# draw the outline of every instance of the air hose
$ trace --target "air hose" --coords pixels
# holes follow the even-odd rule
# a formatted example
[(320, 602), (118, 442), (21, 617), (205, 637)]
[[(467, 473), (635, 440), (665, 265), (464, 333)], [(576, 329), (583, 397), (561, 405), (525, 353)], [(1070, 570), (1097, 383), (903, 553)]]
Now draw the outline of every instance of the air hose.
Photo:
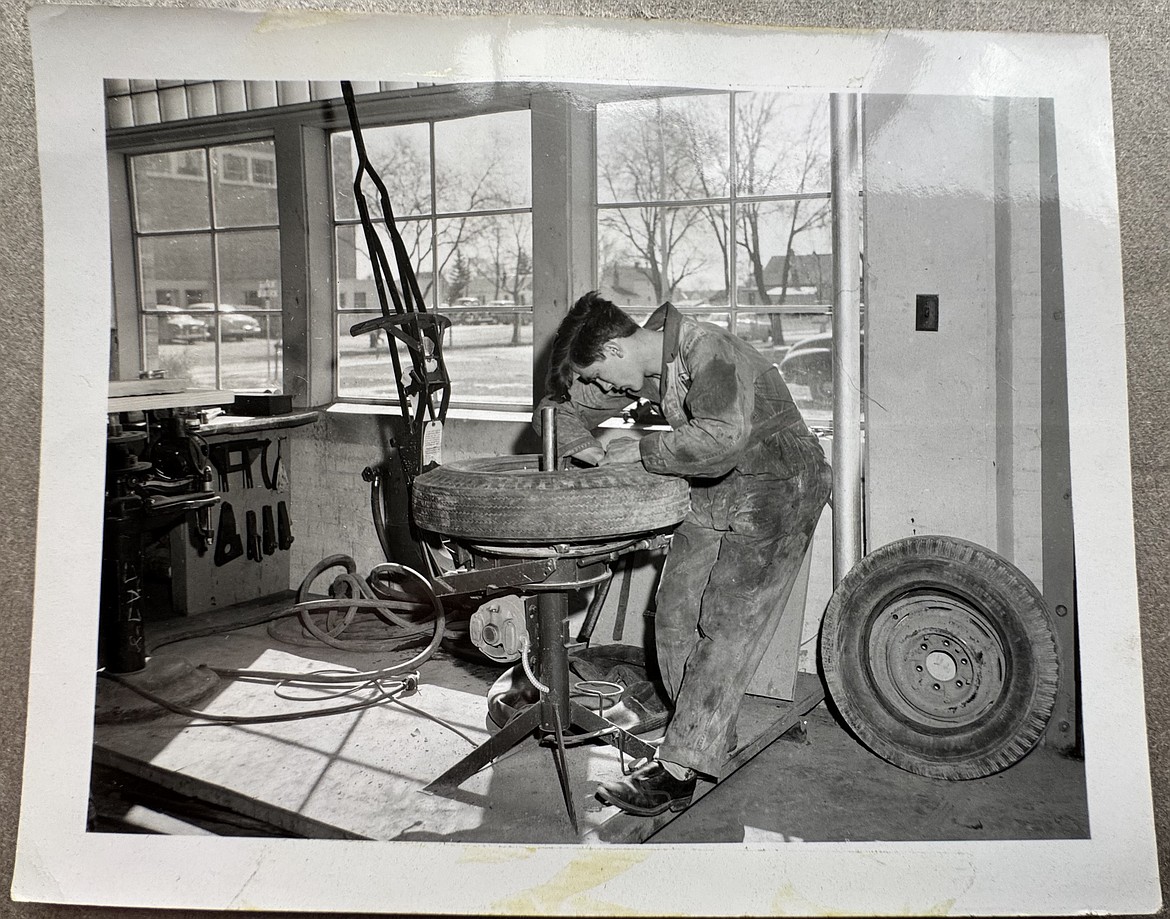
[[(427, 579), (413, 569), (394, 562), (377, 564), (366, 579), (356, 575), (356, 562), (349, 556), (338, 554), (322, 559), (303, 579), (297, 593), (297, 602), (290, 610), (297, 612), (302, 628), (319, 642), (339, 650), (375, 652), (393, 650), (415, 641), (433, 628), (430, 642), (417, 657), (399, 667), (399, 671), (412, 669), (431, 656), (441, 641), (447, 620), (442, 605)], [(404, 630), (393, 639), (343, 639), (339, 636), (354, 624), (358, 611), (371, 610), (381, 619)], [(395, 611), (417, 612), (426, 607), (409, 596), (393, 577), (406, 574), (420, 585), (433, 613), (433, 622), (421, 626), (398, 615)], [(308, 600), (310, 586), (321, 574), (334, 567), (344, 567), (344, 573), (336, 576), (330, 588), (330, 599)], [(284, 641), (297, 641), (274, 622), (269, 629), (270, 634)], [(314, 621), (313, 613), (327, 613), (325, 629)]]
[[(378, 564), (365, 579), (356, 576), (356, 563), (346, 555), (332, 555), (318, 563), (301, 582), (295, 604), (266, 613), (254, 619), (183, 635), (183, 640), (249, 627), (298, 615), (303, 628), (329, 646), (351, 651), (387, 651), (415, 640), (429, 629), (434, 629), (426, 647), (406, 661), (371, 671), (321, 671), (303, 674), (260, 670), (221, 668), (199, 665), (219, 676), (243, 680), (275, 682), (278, 687), (293, 685), (347, 685), (351, 688), (334, 695), (347, 695), (363, 690), (374, 690), (375, 697), (346, 705), (301, 712), (261, 716), (236, 716), (207, 713), (171, 702), (119, 674), (101, 671), (100, 676), (122, 685), (150, 701), (175, 713), (217, 724), (261, 724), (348, 713), (388, 702), (403, 704), (398, 697), (416, 692), (420, 680), (416, 669), (433, 655), (444, 635), (446, 618), (442, 603), (426, 578), (407, 566), (391, 562)], [(387, 641), (344, 641), (335, 637), (349, 625), (359, 609), (371, 609), (381, 617), (406, 630), (408, 635)], [(405, 574), (419, 583), (433, 613), (433, 622), (421, 627), (397, 615), (394, 611), (418, 611), (427, 605), (409, 599), (393, 576)], [(335, 579), (332, 590), (349, 594), (316, 600), (307, 599), (309, 588), (321, 573), (339, 565), (347, 572)], [(312, 621), (312, 613), (329, 612), (333, 618), (342, 613), (342, 622), (329, 624), (326, 632)], [(446, 726), (441, 720), (420, 712)]]

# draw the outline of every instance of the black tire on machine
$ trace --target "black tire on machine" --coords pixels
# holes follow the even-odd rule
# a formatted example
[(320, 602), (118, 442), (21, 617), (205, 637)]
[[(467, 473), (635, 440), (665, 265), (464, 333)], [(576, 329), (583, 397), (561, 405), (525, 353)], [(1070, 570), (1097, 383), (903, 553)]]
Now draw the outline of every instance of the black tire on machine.
[(670, 527), (682, 520), (689, 508), (689, 487), (684, 479), (651, 474), (637, 463), (542, 472), (537, 454), (480, 458), (448, 463), (415, 478), (413, 500), (414, 519), (418, 527), (448, 536), (494, 543), (549, 544), (608, 539), (651, 532)]

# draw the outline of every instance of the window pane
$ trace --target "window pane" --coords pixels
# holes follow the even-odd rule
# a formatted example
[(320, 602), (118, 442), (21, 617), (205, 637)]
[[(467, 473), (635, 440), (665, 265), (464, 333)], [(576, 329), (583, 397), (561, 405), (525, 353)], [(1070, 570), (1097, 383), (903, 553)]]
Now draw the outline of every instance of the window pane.
[(444, 353), (452, 381), (452, 398), (460, 401), (529, 403), (532, 397), (532, 322), (531, 215), (527, 214), (439, 220), (440, 300), (454, 307), (451, 313), (452, 325), (445, 343)]
[(440, 300), (450, 303), (460, 298), (473, 297), (481, 304), (508, 304), (531, 305), (532, 266), (530, 257), (531, 251), (532, 222), (529, 213), (478, 217), (452, 218), (437, 221), (439, 266), (439, 273), (442, 284)]
[(832, 358), (832, 317), (826, 314), (785, 314), (784, 318), (788, 325), (790, 344), (781, 349), (783, 353), (777, 363), (795, 401), (808, 423), (820, 427), (831, 426), (833, 385)]
[(278, 220), (274, 144), (271, 140), (212, 148), (211, 157), (213, 171), (216, 226), (221, 227), (276, 225)]
[[(362, 135), (369, 161), (386, 187), (391, 209), (397, 218), (431, 214), (431, 175), (429, 137), (429, 127), (425, 123), (362, 130)], [(353, 184), (358, 166), (357, 152), (351, 131), (336, 132), (332, 137), (332, 165), (335, 215), (337, 219), (357, 219), (359, 215), (353, 195)], [(377, 219), (383, 216), (380, 197), (375, 184), (365, 175), (362, 187), (370, 213)]]
[(830, 161), (828, 107), (826, 97), (769, 93), (743, 93), (736, 95), (736, 136), (737, 192), (742, 195), (764, 195), (827, 192), (830, 187)]
[(141, 306), (148, 311), (157, 307), (169, 307), (174, 310), (214, 298), (215, 287), (212, 266), (210, 235), (194, 235), (147, 237), (138, 240)]
[(826, 198), (784, 202), (744, 203), (737, 206), (737, 303), (742, 306), (789, 304), (816, 304), (827, 309), (833, 301), (832, 243), (829, 202)]
[(219, 264), (219, 304), (254, 309), (280, 309), (280, 265), (279, 234), (278, 230), (254, 230), (219, 233), (216, 238)]
[(675, 208), (632, 208), (606, 209), (599, 212), (598, 245), (600, 291), (622, 307), (654, 307), (669, 299), (677, 306), (689, 307), (704, 304), (726, 304), (729, 282), (727, 271), (728, 209), (724, 206)]
[(136, 156), (131, 159), (132, 177), (135, 205), (136, 229), (141, 232), (152, 232), (209, 228), (210, 212), (205, 150), (197, 149), (184, 151)]
[(261, 391), (282, 392), (282, 365), (283, 352), (281, 330), (281, 315), (272, 313), (246, 313), (233, 310), (220, 313), (217, 317), (221, 339), (220, 355), (222, 388), (238, 391)]
[(597, 107), (597, 171), (598, 199), (600, 203), (678, 201), (727, 196), (729, 188), (729, 101), (727, 95), (706, 95), (603, 104)]
[[(363, 229), (359, 224), (337, 227), (336, 238), (338, 308), (381, 310), (370, 257)], [(434, 282), (432, 264), (430, 223), (425, 220), (396, 221), (396, 226), (407, 250), (423, 301), (428, 309), (434, 305)], [(401, 293), (403, 289), (391, 241), (384, 225), (379, 224), (374, 228), (386, 254), (393, 284)], [(393, 299), (387, 289), (387, 307), (394, 311)]]
[(181, 312), (169, 308), (161, 312), (143, 315), (144, 370), (163, 370), (168, 379), (183, 381), (188, 387), (212, 389), (216, 388), (215, 365), (215, 346), (211, 338), (211, 329), (205, 315)]
[(531, 158), (530, 149), (531, 121), (529, 111), (490, 114), (437, 123), (435, 129), (437, 208), (440, 213), (449, 213), (505, 208), (529, 207), (531, 203)]

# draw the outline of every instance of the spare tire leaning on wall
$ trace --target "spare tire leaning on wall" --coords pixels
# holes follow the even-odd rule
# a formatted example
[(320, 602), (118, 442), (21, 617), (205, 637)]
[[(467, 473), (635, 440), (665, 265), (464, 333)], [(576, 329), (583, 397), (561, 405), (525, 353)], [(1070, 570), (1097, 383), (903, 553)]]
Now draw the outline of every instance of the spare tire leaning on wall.
[(533, 544), (567, 543), (636, 535), (672, 527), (683, 519), (689, 508), (689, 487), (684, 479), (650, 474), (638, 463), (543, 472), (538, 454), (469, 459), (440, 466), (417, 477), (414, 483), (413, 510), (416, 526), (442, 535), (494, 543)]
[(915, 536), (886, 545), (871, 553), (847, 573), (833, 594), (821, 625), (821, 664), (831, 699), (851, 730), (870, 749), (894, 765), (921, 775), (951, 780), (973, 779), (999, 772), (1022, 758), (1040, 740), (1053, 709), (1059, 680), (1059, 663), (1051, 618), (1041, 594), (1021, 571), (997, 554), (970, 542), (943, 536)]

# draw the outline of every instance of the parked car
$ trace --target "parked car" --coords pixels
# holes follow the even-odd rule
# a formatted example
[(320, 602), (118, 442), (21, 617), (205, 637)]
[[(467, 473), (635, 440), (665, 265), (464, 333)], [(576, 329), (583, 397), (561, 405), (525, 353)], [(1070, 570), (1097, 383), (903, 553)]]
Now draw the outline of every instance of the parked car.
[[(209, 302), (201, 302), (188, 305), (191, 310), (219, 312), (220, 331), (221, 341), (240, 341), (247, 337), (254, 337), (262, 334), (261, 324), (255, 316), (239, 312), (243, 308), (230, 304), (220, 304), (217, 311), (216, 304)], [(209, 316), (208, 321), (209, 332), (214, 329), (213, 321)]]
[(480, 300), (476, 297), (465, 296), (457, 298), (451, 304), (443, 304), (439, 309), (444, 310), (450, 310), (449, 315), (455, 323), (466, 325), (477, 325), (491, 322), (491, 317), (480, 309), (471, 309), (475, 307), (481, 307)]
[(256, 337), (262, 333), (262, 327), (257, 318), (251, 315), (232, 312), (227, 306), (221, 306), (220, 325), (221, 339), (225, 341), (240, 341), (247, 337)]
[(827, 332), (810, 336), (793, 343), (779, 364), (779, 370), (787, 383), (808, 387), (812, 402), (819, 405), (831, 405), (833, 397), (833, 373), (832, 332)]
[(178, 308), (159, 304), (157, 309), (160, 314), (158, 318), (158, 339), (160, 343), (178, 343), (189, 344), (210, 339), (211, 331), (207, 323), (200, 317), (177, 312)]

